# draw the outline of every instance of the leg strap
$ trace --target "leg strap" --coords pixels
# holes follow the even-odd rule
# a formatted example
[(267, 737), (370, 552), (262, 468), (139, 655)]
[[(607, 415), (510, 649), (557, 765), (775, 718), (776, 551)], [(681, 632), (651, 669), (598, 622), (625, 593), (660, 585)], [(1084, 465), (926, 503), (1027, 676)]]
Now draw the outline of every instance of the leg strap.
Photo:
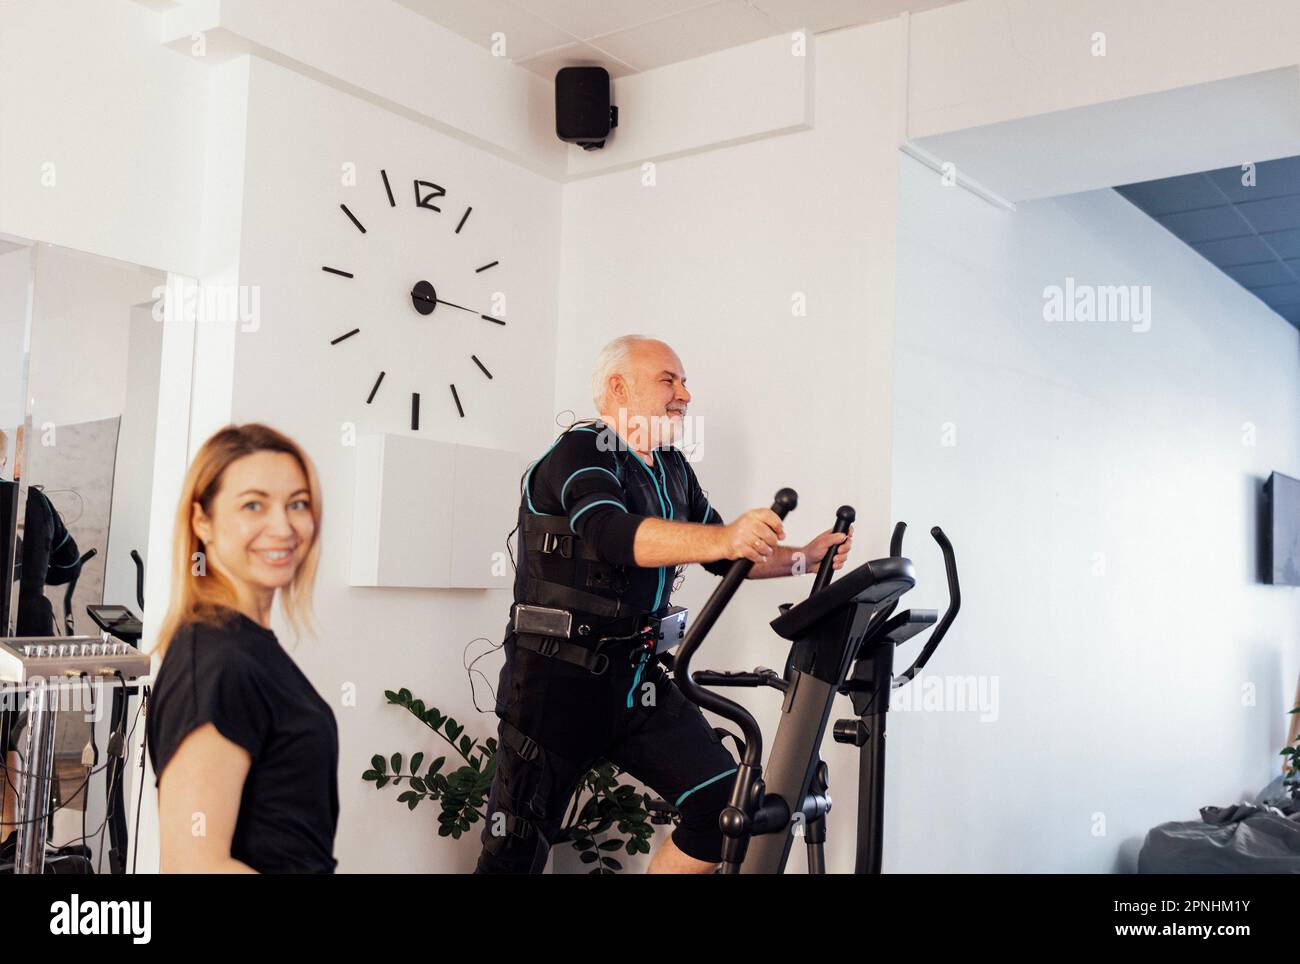
[(499, 725), (499, 731), (504, 742), (524, 760), (531, 763), (540, 755), (540, 748), (537, 743), (512, 724), (502, 718)]
[(537, 829), (534, 824), (508, 812), (503, 812), (505, 829), (509, 835), (526, 840), (533, 838), (537, 833)]

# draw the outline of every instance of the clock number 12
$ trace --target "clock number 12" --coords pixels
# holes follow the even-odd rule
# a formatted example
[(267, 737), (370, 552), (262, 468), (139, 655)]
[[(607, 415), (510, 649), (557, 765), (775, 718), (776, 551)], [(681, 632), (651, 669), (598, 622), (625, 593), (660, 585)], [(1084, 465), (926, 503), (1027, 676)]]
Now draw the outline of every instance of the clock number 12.
[[(433, 199), (445, 196), (445, 189), (431, 182), (422, 181), (417, 179), (413, 182), (417, 207), (430, 209), (436, 212), (441, 212), (441, 208), (432, 203)], [(422, 195), (421, 188), (430, 188), (429, 193)]]

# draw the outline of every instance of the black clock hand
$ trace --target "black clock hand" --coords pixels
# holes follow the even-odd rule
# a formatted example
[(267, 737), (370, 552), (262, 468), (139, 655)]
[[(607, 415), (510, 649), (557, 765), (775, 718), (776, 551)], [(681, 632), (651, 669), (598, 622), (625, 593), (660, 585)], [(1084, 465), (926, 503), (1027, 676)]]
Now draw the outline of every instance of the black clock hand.
[[(438, 298), (435, 290), (432, 285), (425, 281), (421, 281), (410, 291), (410, 295), (416, 304), (416, 310), (423, 315), (427, 315), (433, 312), (438, 304), (443, 304), (472, 314), (476, 314), (482, 319), (501, 326), (507, 324), (504, 320), (499, 318), (480, 313), (474, 309)], [(429, 306), (427, 309), (420, 307), (419, 302)]]
[(472, 313), (479, 314), (475, 309), (468, 308), (436, 297), (431, 298), (412, 289), (410, 293), (411, 297), (424, 302), (434, 304), (444, 304), (448, 306)]
[(448, 306), (472, 313), (481, 314), (474, 309), (468, 308), (463, 306), (440, 299), (436, 299), (436, 303), (448, 305)]

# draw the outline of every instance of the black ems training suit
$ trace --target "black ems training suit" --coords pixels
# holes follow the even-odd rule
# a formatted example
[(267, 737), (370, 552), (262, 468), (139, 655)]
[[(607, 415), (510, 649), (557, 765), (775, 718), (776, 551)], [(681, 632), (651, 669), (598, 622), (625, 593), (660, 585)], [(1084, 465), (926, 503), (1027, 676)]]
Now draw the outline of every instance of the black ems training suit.
[[(598, 759), (608, 760), (677, 807), (682, 817), (672, 836), (677, 847), (692, 858), (719, 861), (722, 837), (717, 820), (729, 797), (736, 762), (698, 708), (687, 700), (654, 658), (654, 643), (638, 633), (649, 616), (668, 610), (676, 567), (646, 568), (634, 565), (634, 533), (645, 517), (721, 525), (683, 454), (677, 449), (657, 449), (649, 466), (601, 421), (570, 427), (525, 474), (520, 508), (515, 603), (569, 611), (573, 615), (570, 636), (534, 635), (507, 628), (496, 711), (502, 722), (478, 870), (482, 873), (540, 873), (578, 782)], [(716, 561), (705, 568), (721, 576), (729, 564)]]
[(22, 543), (19, 553), (20, 565), (16, 576), (20, 581), (16, 631), (19, 636), (55, 636), (55, 618), (53, 606), (44, 594), (44, 586), (65, 585), (80, 572), (80, 551), (57, 510), (39, 485), (29, 485), (27, 492)]

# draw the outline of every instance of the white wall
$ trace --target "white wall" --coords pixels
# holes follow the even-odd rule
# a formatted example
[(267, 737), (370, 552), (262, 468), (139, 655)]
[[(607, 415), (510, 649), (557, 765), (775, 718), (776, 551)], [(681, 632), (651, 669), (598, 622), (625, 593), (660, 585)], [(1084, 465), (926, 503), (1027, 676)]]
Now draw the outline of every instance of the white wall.
[(136, 612), (140, 612), (136, 597), (136, 569), (129, 554), (134, 548), (148, 564), (149, 530), (158, 406), (163, 326), (153, 319), (151, 305), (130, 308), (128, 330), (128, 356), (125, 371), (125, 394), (117, 445), (112, 504), (105, 568), (104, 602), (126, 605)]
[(982, 0), (967, 0), (913, 15), (910, 47), (909, 136), (920, 137), (1202, 84), (1300, 63), (1300, 36), (1292, 0), (1244, 0), (1229, 5), (1216, 0)]
[(551, 177), (562, 174), (568, 151), (554, 136), (552, 83), (400, 4), (384, 0), (204, 0), (194, 0), (174, 8), (158, 19), (160, 40), (187, 57), (194, 56), (196, 33), (204, 37), (203, 58), (211, 63), (246, 52), (308, 74), (335, 87)]
[(129, 0), (94, 2), (83, 0), (0, 0), (0, 223), (6, 233), (106, 255), (130, 262), (201, 274), (201, 202), (208, 75), (206, 67), (160, 46), (157, 14)]
[(130, 265), (44, 244), (37, 246), (28, 395), (34, 401), (32, 409), (34, 431), (47, 421), (56, 425), (88, 421), (122, 415), (127, 392), (129, 329), (132, 305), (151, 301), (154, 289), (165, 283), (162, 274)]
[[(957, 547), (965, 608), (930, 668), (944, 677), (974, 677), (997, 686), (996, 721), (962, 711), (895, 713), (891, 725), (885, 870), (1130, 872), (1146, 829), (1166, 820), (1195, 818), (1200, 805), (1226, 804), (1256, 793), (1276, 772), (1300, 659), (1300, 593), (1255, 581), (1257, 484), (1272, 470), (1300, 470), (1298, 331), (1109, 189), (1023, 205), (1012, 214), (940, 183), (939, 175), (905, 159), (899, 213), (898, 307), (893, 392), (893, 502), (896, 515), (913, 523), (908, 546), (923, 581), (913, 604), (943, 605), (942, 565), (924, 530), (942, 524)], [(1124, 323), (1044, 322), (1044, 288), (1079, 283), (1151, 286), (1151, 330)]]

